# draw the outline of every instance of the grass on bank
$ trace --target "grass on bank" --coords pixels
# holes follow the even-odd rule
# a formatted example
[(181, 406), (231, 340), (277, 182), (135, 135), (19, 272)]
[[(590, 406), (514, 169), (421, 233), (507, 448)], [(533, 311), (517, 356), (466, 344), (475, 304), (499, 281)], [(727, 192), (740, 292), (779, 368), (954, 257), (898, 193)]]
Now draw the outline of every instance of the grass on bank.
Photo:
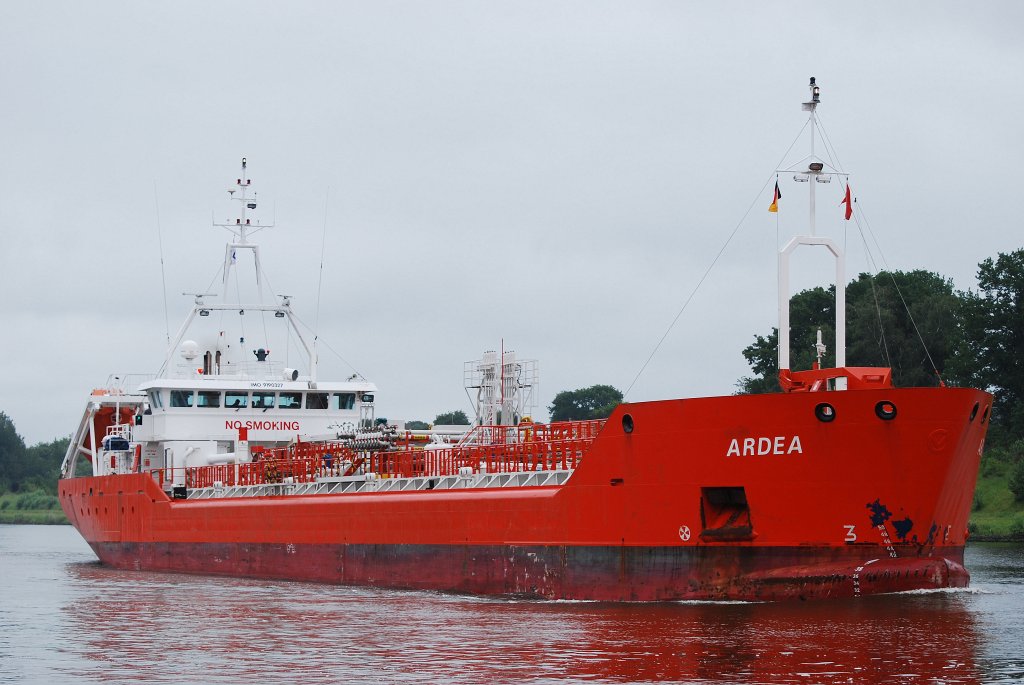
[(1024, 475), (1024, 441), (1019, 441), (1007, 448), (986, 450), (982, 460), (970, 520), (971, 539), (980, 540), (992, 539), (1009, 540), (1024, 540), (1024, 501), (1018, 500), (1013, 490), (1021, 488), (1020, 484), (1015, 485)]
[(69, 523), (60, 506), (57, 496), (41, 491), (30, 491), (18, 493), (5, 493), (0, 496), (0, 524), (65, 524)]

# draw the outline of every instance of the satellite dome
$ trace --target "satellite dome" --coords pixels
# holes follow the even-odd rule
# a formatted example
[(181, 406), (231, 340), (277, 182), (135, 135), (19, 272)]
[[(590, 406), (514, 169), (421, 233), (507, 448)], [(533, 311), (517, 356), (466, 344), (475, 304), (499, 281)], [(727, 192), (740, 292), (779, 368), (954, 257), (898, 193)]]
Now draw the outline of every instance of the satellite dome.
[(199, 346), (195, 341), (187, 340), (181, 344), (181, 355), (184, 359), (189, 360), (195, 359), (199, 353)]

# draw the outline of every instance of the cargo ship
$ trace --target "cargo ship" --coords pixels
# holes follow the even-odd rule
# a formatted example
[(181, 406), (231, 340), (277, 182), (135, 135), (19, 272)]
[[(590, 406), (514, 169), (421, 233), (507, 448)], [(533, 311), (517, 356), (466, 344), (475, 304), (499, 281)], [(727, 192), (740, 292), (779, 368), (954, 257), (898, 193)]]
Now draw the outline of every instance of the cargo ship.
[[(790, 369), (788, 332), (779, 338), (780, 393), (621, 403), (605, 420), (531, 423), (518, 405), (530, 384), (514, 354), (489, 352), (474, 368), (478, 400), (473, 425), (462, 434), (411, 430), (376, 422), (377, 387), (357, 374), (342, 382), (318, 379), (317, 340), (295, 315), (290, 297), (228, 304), (230, 277), (250, 255), (258, 284), (264, 283), (260, 251), (251, 234), (265, 227), (250, 216), (256, 205), (245, 161), (229, 193), (239, 206), (238, 218), (220, 225), (231, 231), (222, 266), (223, 301), (199, 292), (158, 373), (143, 378), (120, 374), (91, 392), (63, 464), (58, 496), (65, 513), (104, 564), (123, 569), (210, 574), (542, 599), (633, 601), (822, 599), (911, 590), (962, 587), (970, 582), (963, 562), (971, 503), (993, 398), (981, 390), (948, 387), (894, 388), (891, 369), (845, 365), (845, 289), (836, 290), (835, 368)], [(834, 256), (837, 284), (845, 283), (842, 249), (814, 229), (815, 185), (848, 177), (812, 152), (820, 91), (812, 78), (809, 103), (812, 154), (792, 170), (795, 180), (808, 182), (812, 210), (808, 234), (793, 237), (779, 252), (779, 331), (789, 332), (789, 256), (799, 247), (823, 248)], [(293, 369), (227, 328), (259, 318), (288, 326), (306, 367)]]

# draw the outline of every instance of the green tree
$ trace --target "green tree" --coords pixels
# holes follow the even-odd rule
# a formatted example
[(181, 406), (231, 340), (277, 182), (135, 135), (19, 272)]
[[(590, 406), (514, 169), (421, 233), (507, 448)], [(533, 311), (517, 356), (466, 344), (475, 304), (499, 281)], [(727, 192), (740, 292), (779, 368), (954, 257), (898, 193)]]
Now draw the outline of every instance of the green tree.
[[(790, 363), (792, 369), (808, 369), (816, 358), (815, 347), (817, 330), (821, 328), (824, 341), (834, 340), (834, 286), (827, 289), (817, 287), (792, 295), (790, 302)], [(772, 332), (766, 336), (755, 335), (755, 342), (741, 352), (754, 372), (754, 376), (741, 378), (737, 385), (740, 392), (745, 394), (756, 393), (777, 392), (781, 390), (778, 380), (778, 329), (773, 327)], [(834, 352), (830, 344), (823, 361), (826, 366), (834, 364)]]
[(1024, 459), (1017, 462), (1011, 471), (1008, 481), (1008, 488), (1014, 495), (1015, 500), (1019, 502), (1024, 502)]
[(52, 494), (56, 494), (59, 469), (68, 446), (69, 439), (65, 438), (46, 443), (40, 443), (31, 447), (26, 447), (22, 438), (17, 432), (13, 422), (5, 413), (0, 412), (0, 492), (5, 491), (17, 492), (22, 491), (43, 490)]
[(978, 264), (978, 293), (968, 292), (962, 293), (963, 304), (960, 310), (960, 325), (962, 336), (950, 362), (955, 380), (964, 385), (986, 388), (995, 394), (992, 422), (1010, 440), (1024, 438), (1024, 248), (1010, 253), (1000, 253), (995, 260), (989, 258)]
[(455, 410), (449, 412), (443, 413), (436, 416), (434, 420), (434, 425), (469, 425), (470, 421), (466, 414), (461, 410)]
[(43, 490), (53, 495), (57, 494), (57, 482), (60, 476), (60, 468), (69, 444), (69, 438), (64, 438), (45, 443), (39, 443), (26, 449), (25, 457), (29, 474), (26, 480), (27, 487), (31, 489)]
[(405, 426), (407, 430), (426, 430), (430, 428), (429, 424), (425, 422), (416, 420), (406, 421)]
[(951, 280), (929, 271), (916, 270), (909, 272), (881, 272), (876, 278), (863, 273), (847, 287), (847, 318), (848, 322), (847, 363), (852, 366), (884, 366), (892, 368), (894, 384), (903, 387), (935, 386), (945, 371), (946, 365), (959, 338), (956, 316), (962, 301), (955, 291)]
[[(936, 384), (935, 371), (943, 372), (945, 361), (957, 339), (955, 314), (960, 303), (950, 280), (928, 271), (917, 270), (910, 272), (882, 272), (876, 277), (863, 273), (846, 287), (847, 349), (847, 366), (886, 366), (892, 368), (894, 383), (901, 386), (927, 386)], [(834, 285), (827, 289), (819, 287), (802, 291), (790, 298), (790, 365), (793, 370), (808, 370), (816, 359), (815, 342), (819, 328), (827, 348), (822, 364), (828, 368), (835, 365), (834, 332), (835, 310)], [(755, 341), (742, 352), (753, 372), (752, 376), (741, 378), (737, 385), (740, 393), (776, 392), (781, 389), (777, 379), (778, 330), (773, 328), (767, 336), (755, 335)]]
[(17, 432), (14, 423), (4, 412), (0, 412), (0, 490), (7, 491), (17, 491), (21, 489), (28, 472), (25, 456), (26, 447), (22, 438)]
[(562, 391), (555, 396), (549, 408), (550, 421), (585, 420), (607, 418), (615, 408), (622, 402), (623, 398), (622, 392), (610, 385), (595, 385), (590, 387), (569, 391)]

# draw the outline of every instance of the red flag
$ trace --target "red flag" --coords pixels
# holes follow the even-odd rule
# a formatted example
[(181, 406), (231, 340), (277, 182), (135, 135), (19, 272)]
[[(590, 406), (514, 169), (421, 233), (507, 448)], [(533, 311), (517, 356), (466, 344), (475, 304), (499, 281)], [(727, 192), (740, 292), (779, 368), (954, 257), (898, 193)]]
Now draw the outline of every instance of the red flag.
[(848, 220), (851, 218), (853, 210), (852, 209), (851, 191), (848, 182), (846, 188), (845, 197), (840, 204), (846, 204), (845, 215), (845, 219)]

